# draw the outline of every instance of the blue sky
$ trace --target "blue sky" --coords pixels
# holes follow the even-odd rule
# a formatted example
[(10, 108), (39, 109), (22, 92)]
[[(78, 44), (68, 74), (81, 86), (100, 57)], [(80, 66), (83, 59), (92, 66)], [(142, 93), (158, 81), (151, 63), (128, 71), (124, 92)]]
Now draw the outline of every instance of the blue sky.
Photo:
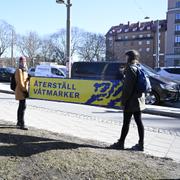
[[(142, 21), (147, 21), (143, 18), (148, 15), (152, 20), (161, 19), (166, 19), (167, 5), (167, 0), (71, 0), (72, 4), (71, 11), (71, 26), (80, 28), (86, 31), (105, 34), (112, 26), (122, 23)], [(0, 19), (5, 21), (10, 24), (13, 25), (17, 33), (24, 34), (30, 31), (34, 31), (41, 35), (45, 35), (53, 33), (62, 28), (66, 28), (66, 8), (64, 5), (56, 3), (56, 0), (1, 0), (0, 7)]]

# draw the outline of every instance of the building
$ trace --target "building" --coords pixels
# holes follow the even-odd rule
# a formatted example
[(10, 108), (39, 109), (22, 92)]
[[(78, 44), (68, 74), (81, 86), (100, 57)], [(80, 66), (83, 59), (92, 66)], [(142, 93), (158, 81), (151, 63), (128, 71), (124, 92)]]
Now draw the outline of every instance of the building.
[(168, 4), (167, 19), (167, 37), (165, 62), (166, 67), (167, 66), (175, 66), (180, 65), (180, 0), (168, 0)]
[[(154, 67), (159, 66), (164, 66), (165, 44), (165, 39), (167, 28), (167, 21), (165, 20), (159, 20), (157, 21), (142, 22), (132, 23), (132, 25), (129, 21), (127, 24), (119, 24), (121, 25), (111, 27), (109, 31), (107, 32), (106, 37), (106, 60), (109, 61), (118, 61), (125, 62), (125, 51), (129, 50), (130, 49), (135, 49), (140, 52), (141, 56), (141, 62), (154, 68)], [(159, 37), (159, 41), (158, 39), (157, 37)]]

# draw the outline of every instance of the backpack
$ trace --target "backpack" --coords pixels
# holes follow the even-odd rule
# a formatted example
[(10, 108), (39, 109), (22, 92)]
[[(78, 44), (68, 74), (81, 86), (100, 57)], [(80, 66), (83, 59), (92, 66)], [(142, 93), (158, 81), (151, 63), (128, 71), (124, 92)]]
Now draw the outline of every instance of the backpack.
[(140, 66), (141, 65), (132, 65), (135, 66), (137, 69), (137, 87), (136, 85), (137, 89), (138, 94), (139, 93), (143, 93), (150, 92), (152, 88), (151, 85), (148, 75), (146, 74)]
[(10, 87), (11, 90), (15, 91), (16, 87), (15, 73), (14, 72), (11, 78)]

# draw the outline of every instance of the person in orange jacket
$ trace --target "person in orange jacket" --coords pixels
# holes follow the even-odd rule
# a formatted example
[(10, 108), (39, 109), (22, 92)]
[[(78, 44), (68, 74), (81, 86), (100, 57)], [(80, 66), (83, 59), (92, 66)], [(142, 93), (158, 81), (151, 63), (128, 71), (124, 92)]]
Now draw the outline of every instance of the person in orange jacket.
[(28, 79), (27, 67), (26, 58), (22, 56), (19, 59), (19, 66), (16, 70), (15, 75), (16, 84), (15, 95), (15, 99), (18, 100), (19, 100), (19, 104), (17, 112), (17, 127), (23, 130), (28, 130), (27, 126), (26, 128), (25, 126), (24, 117), (26, 106), (26, 100), (28, 93), (29, 77)]

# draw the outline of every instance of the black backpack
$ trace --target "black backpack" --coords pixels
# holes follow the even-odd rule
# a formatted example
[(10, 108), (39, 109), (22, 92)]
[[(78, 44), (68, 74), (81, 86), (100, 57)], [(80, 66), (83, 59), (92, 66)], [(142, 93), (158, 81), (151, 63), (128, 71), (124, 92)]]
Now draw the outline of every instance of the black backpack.
[(11, 78), (10, 87), (11, 90), (15, 91), (16, 87), (15, 73), (14, 72)]

